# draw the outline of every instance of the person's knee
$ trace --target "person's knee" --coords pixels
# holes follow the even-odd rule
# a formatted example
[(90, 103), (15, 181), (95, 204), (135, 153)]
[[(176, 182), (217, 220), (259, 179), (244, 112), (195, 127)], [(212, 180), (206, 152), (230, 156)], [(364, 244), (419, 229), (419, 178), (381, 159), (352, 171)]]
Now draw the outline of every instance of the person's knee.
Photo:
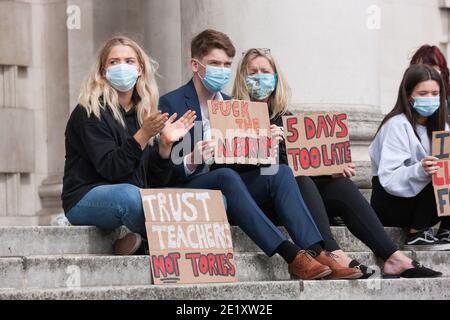
[(141, 233), (141, 235), (145, 235), (145, 219), (141, 197), (140, 190), (139, 188), (133, 185), (129, 184), (124, 184), (121, 189), (122, 205), (124, 210), (122, 218), (122, 222), (133, 232)]
[(130, 205), (133, 209), (141, 210), (142, 208), (142, 202), (141, 198), (140, 189), (137, 187), (133, 185), (127, 185), (124, 192), (126, 196), (126, 197), (129, 201)]
[(123, 213), (134, 214), (141, 213), (143, 209), (142, 208), (142, 202), (140, 193), (140, 189), (137, 186), (129, 184), (122, 184), (117, 186), (119, 192), (116, 194), (116, 198), (119, 202), (119, 206), (126, 212)]
[(287, 176), (285, 175), (293, 176), (292, 170), (291, 169), (288, 165), (284, 164), (280, 164), (279, 166), (279, 170), (278, 171), (280, 175), (282, 175)]
[(306, 188), (310, 186), (312, 184), (310, 183), (314, 183), (311, 178), (312, 177), (306, 176), (297, 176), (295, 178), (297, 185), (301, 188)]
[(274, 176), (274, 179), (278, 181), (285, 181), (286, 179), (290, 179), (294, 180), (295, 178), (291, 169), (288, 165), (284, 164), (280, 164), (277, 172)]
[(220, 182), (221, 181), (223, 185), (234, 185), (240, 182), (241, 181), (241, 177), (240, 176), (235, 170), (227, 168), (222, 168), (215, 170), (218, 178)]
[(331, 182), (334, 189), (334, 190), (338, 190), (343, 192), (344, 193), (352, 193), (359, 192), (359, 191), (357, 187), (353, 181), (348, 178), (344, 177), (340, 177), (338, 178), (333, 178)]

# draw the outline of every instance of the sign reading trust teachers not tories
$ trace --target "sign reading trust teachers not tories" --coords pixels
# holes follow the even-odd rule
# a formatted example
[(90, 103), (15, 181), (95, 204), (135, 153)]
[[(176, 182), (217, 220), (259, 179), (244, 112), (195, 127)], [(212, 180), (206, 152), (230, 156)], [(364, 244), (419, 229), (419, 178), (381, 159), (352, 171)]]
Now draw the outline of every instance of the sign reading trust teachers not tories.
[(220, 191), (193, 189), (141, 189), (141, 194), (145, 217), (151, 264), (153, 284), (183, 284), (236, 282), (237, 280), (231, 233), (224, 206), (222, 195)]

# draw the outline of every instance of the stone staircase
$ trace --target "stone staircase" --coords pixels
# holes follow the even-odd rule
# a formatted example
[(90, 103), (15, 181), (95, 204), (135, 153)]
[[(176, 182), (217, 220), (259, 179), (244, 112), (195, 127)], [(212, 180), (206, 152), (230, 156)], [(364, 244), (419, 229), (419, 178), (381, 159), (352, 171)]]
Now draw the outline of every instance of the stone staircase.
[[(291, 281), (285, 264), (279, 256), (268, 258), (237, 226), (232, 228), (239, 282), (234, 284), (180, 285), (154, 286), (150, 284), (150, 265), (148, 256), (112, 256), (112, 243), (120, 235), (120, 230), (113, 232), (105, 232), (93, 227), (0, 227), (0, 300), (7, 299), (334, 299), (450, 299), (450, 252), (405, 252), (409, 256), (444, 273), (444, 277), (436, 279), (381, 279), (377, 277), (371, 280), (341, 281), (318, 280), (314, 281)], [(361, 262), (379, 269), (381, 264), (370, 251), (344, 227), (333, 227), (333, 233), (343, 249)], [(403, 230), (395, 228), (386, 228), (391, 238), (400, 244), (403, 240)]]

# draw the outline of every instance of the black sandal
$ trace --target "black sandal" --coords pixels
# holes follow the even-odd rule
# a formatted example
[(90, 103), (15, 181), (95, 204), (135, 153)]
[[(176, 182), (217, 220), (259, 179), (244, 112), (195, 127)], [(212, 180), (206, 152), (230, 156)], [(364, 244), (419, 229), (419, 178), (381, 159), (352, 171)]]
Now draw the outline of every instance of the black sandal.
[(371, 277), (371, 276), (375, 274), (375, 270), (372, 269), (360, 263), (356, 260), (352, 260), (349, 265), (350, 268), (356, 268), (360, 270), (363, 274), (359, 279), (367, 279)]
[(429, 268), (425, 267), (417, 261), (412, 261), (413, 268), (405, 270), (401, 274), (397, 275), (389, 275), (383, 274), (383, 278), (386, 279), (410, 278), (434, 278), (441, 277), (443, 273), (435, 271)]

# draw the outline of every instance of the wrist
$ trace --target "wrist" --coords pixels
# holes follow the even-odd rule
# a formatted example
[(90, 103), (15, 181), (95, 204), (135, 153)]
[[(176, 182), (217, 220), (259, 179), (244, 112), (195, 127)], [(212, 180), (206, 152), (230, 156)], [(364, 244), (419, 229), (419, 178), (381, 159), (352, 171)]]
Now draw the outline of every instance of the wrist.
[(164, 134), (159, 134), (158, 133), (157, 138), (159, 142), (159, 144), (160, 144), (166, 147), (171, 147), (173, 144), (173, 142), (172, 142), (168, 139), (167, 138)]
[(172, 150), (172, 146), (170, 145), (165, 145), (159, 142), (158, 145), (158, 151), (162, 159), (168, 159), (170, 156)]
[(194, 164), (192, 160), (192, 153), (189, 154), (184, 157), (184, 158), (183, 162), (186, 169), (189, 174), (190, 174), (195, 171), (195, 170), (197, 167), (198, 166)]
[(133, 137), (139, 144), (140, 145), (142, 150), (144, 149), (148, 142), (150, 138), (145, 132), (145, 131), (141, 129), (136, 132), (136, 133)]
[(190, 166), (193, 166), (194, 164), (194, 152), (192, 152), (186, 156), (186, 164)]

